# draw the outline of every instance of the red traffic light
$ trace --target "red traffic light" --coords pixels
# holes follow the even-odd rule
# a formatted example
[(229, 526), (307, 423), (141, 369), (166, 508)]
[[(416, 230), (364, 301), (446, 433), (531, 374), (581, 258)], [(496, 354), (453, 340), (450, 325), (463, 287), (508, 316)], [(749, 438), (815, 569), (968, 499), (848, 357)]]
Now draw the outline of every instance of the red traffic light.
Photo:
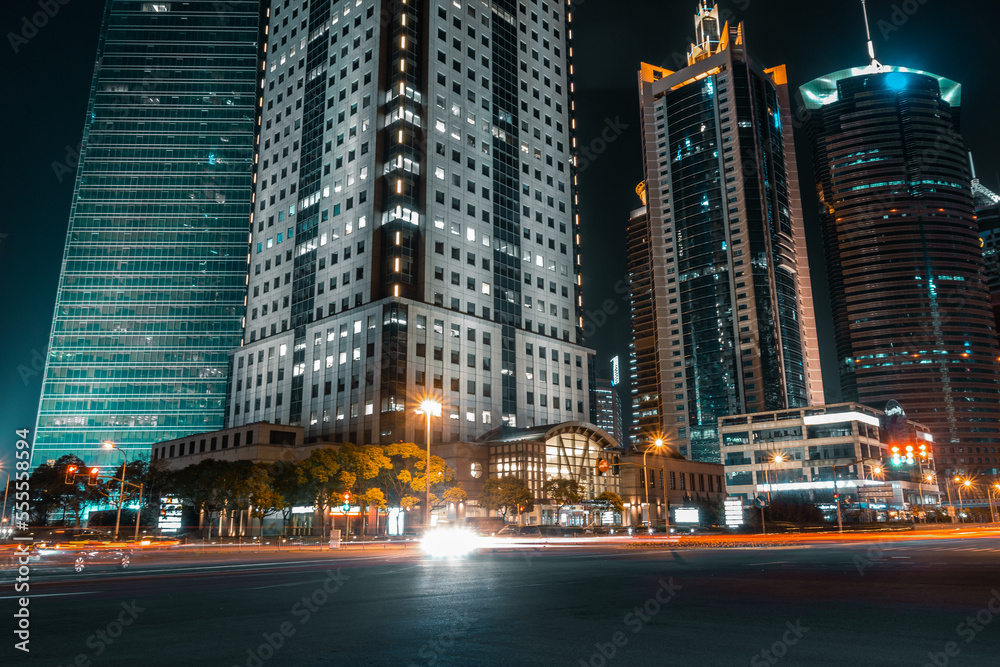
[(77, 467), (72, 465), (67, 466), (65, 476), (65, 484), (72, 484), (75, 482), (75, 478)]
[(94, 467), (89, 470), (88, 477), (88, 485), (92, 486), (97, 484), (99, 472), (99, 468)]

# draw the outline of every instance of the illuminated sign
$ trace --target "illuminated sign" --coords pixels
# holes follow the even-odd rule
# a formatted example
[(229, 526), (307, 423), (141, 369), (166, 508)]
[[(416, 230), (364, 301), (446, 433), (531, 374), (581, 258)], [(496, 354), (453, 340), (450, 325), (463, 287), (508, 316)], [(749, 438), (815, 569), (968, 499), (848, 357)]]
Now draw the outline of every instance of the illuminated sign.
[(619, 358), (620, 357), (616, 356), (611, 359), (612, 373), (612, 386), (616, 386), (620, 380)]
[(172, 533), (176, 532), (181, 528), (182, 522), (183, 505), (181, 499), (174, 497), (161, 497), (160, 502), (160, 514), (158, 524), (160, 531), (164, 533)]
[(743, 502), (742, 498), (736, 497), (727, 497), (724, 501), (724, 509), (726, 525), (729, 527), (737, 527), (744, 524), (744, 517)]
[(678, 507), (675, 511), (675, 521), (677, 524), (686, 523), (700, 523), (699, 513), (699, 509), (695, 507)]
[(877, 427), (881, 426), (878, 418), (855, 411), (849, 412), (814, 415), (808, 415), (803, 418), (804, 425), (813, 425), (843, 423), (854, 421), (865, 423)]

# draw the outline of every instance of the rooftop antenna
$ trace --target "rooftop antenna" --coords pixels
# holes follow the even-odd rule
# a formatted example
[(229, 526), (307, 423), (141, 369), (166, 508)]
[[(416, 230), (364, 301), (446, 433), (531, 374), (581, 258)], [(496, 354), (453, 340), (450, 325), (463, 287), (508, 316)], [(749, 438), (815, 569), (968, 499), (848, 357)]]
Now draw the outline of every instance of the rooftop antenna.
[(866, 33), (868, 54), (871, 60), (870, 65), (873, 69), (879, 72), (883, 71), (883, 65), (876, 59), (873, 42), (871, 36), (866, 5), (866, 0), (861, 0), (862, 7), (864, 16)]

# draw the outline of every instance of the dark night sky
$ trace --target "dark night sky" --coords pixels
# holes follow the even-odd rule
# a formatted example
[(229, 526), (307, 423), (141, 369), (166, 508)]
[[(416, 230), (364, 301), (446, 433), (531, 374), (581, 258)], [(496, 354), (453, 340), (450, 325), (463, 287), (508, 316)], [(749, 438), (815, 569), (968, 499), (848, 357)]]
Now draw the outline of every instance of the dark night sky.
[[(2, 10), (5, 127), (9, 127), (3, 169), (5, 209), (0, 218), (0, 268), (4, 320), (0, 338), (0, 462), (11, 464), (15, 428), (34, 428), (41, 382), (35, 363), (44, 359), (71, 200), (74, 171), (58, 179), (52, 164), (67, 164), (67, 149), (73, 151), (80, 141), (96, 50), (102, 4), (99, 0), (75, 0), (65, 5), (15, 53), (9, 35), (23, 31), (23, 18), (38, 12), (37, 0), (6, 0)], [(586, 147), (611, 122), (628, 126), (580, 176), (585, 311), (595, 311), (609, 298), (618, 312), (586, 341), (598, 351), (599, 374), (608, 375), (608, 359), (617, 353), (625, 358), (630, 335), (626, 301), (613, 287), (624, 277), (624, 225), (638, 201), (632, 190), (641, 177), (636, 71), (641, 60), (673, 69), (674, 56), (687, 50), (697, 0), (577, 0), (574, 25), (575, 76), (579, 142)], [(993, 0), (870, 0), (869, 9), (877, 55), (883, 63), (927, 70), (963, 83), (963, 135), (975, 155), (980, 178), (989, 186), (998, 187), (1000, 167), (1000, 137), (996, 131), (997, 91), (993, 79), (1000, 50), (995, 28), (1000, 24), (1000, 3)], [(867, 62), (859, 1), (855, 0), (736, 0), (720, 6), (746, 23), (747, 44), (753, 56), (765, 66), (787, 64), (792, 88), (820, 75)], [(817, 222), (806, 138), (802, 131), (796, 136), (807, 224), (810, 234), (812, 274), (817, 301), (825, 369), (833, 368), (821, 252), (815, 238)], [(892, 27), (894, 5), (917, 9), (912, 15), (896, 13), (898, 28), (884, 33), (879, 26)], [(827, 389), (831, 399), (839, 395), (828, 372)]]

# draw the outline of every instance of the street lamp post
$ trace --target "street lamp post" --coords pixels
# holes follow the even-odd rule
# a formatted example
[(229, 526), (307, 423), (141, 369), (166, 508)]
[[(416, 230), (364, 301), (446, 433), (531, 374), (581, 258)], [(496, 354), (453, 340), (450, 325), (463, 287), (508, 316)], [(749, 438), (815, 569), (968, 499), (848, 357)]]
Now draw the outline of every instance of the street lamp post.
[(649, 450), (654, 448), (658, 449), (664, 447), (664, 442), (662, 438), (657, 438), (653, 443), (644, 450), (643, 459), (643, 476), (645, 491), (645, 495), (647, 518), (647, 522), (648, 526), (651, 526), (651, 515), (649, 503), (648, 484), (649, 480), (648, 468), (646, 466), (646, 455), (649, 451)]
[[(971, 488), (972, 483), (970, 479), (964, 479), (966, 480), (961, 480), (962, 482), (958, 487), (959, 505), (959, 512), (964, 511), (964, 506), (963, 502), (962, 495), (963, 488)], [(957, 477), (955, 481), (958, 481)]]
[(128, 463), (125, 451), (120, 448), (116, 447), (113, 441), (108, 440), (103, 443), (104, 449), (120, 451), (124, 458), (124, 463), (122, 469), (118, 498), (118, 502), (115, 531), (115, 539), (117, 540), (119, 536), (120, 519), (123, 500), (123, 496), (125, 485), (125, 475)]
[[(7, 472), (7, 480), (5, 485), (5, 489), (3, 505), (3, 509), (0, 513), (0, 528), (2, 528), (4, 521), (6, 517), (6, 508), (8, 492), (9, 490), (10, 474), (11, 473)], [(13, 522), (10, 523), (13, 525)]]
[(1000, 483), (996, 483), (991, 486), (987, 486), (988, 498), (990, 504), (991, 518), (992, 522), (997, 523), (997, 518), (996, 511), (994, 505), (994, 499), (999, 495), (994, 493), (994, 489), (1000, 491)]
[(420, 409), (426, 417), (426, 460), (425, 475), (426, 479), (425, 490), (425, 494), (424, 523), (425, 529), (429, 527), (431, 514), (430, 503), (430, 479), (431, 471), (430, 467), (431, 453), (431, 416), (440, 416), (442, 408), (441, 403), (430, 399), (424, 399), (420, 404)]

